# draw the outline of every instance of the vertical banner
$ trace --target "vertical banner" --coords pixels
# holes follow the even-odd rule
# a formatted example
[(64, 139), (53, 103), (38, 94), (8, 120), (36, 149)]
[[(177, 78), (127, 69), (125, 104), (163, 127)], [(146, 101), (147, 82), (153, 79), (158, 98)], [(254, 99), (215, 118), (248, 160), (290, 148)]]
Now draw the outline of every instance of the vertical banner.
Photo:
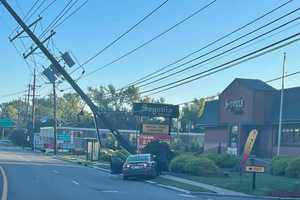
[(248, 136), (247, 140), (245, 144), (244, 149), (242, 156), (242, 158), (240, 164), (241, 168), (243, 168), (243, 167), (246, 163), (252, 150), (257, 137), (258, 131), (256, 129), (252, 129), (254, 130), (251, 130)]

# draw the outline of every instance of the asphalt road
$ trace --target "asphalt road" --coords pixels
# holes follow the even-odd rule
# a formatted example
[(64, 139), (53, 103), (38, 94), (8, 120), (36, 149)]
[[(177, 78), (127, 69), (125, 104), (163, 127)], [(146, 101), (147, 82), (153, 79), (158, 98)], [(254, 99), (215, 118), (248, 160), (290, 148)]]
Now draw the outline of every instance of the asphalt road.
[[(232, 198), (227, 198), (208, 196), (200, 196), (188, 195), (167, 189), (141, 181), (134, 180), (128, 181), (123, 181), (119, 175), (114, 175), (91, 168), (64, 162), (45, 155), (21, 151), (22, 149), (14, 147), (4, 147), (0, 145), (0, 167), (2, 167), (7, 177), (8, 195), (9, 200), (59, 200), (102, 200), (127, 200), (131, 199), (152, 200), (166, 200), (170, 199), (174, 200), (191, 199), (209, 200), (220, 199), (234, 199)], [(1, 177), (2, 182), (0, 191), (2, 192), (3, 178)]]

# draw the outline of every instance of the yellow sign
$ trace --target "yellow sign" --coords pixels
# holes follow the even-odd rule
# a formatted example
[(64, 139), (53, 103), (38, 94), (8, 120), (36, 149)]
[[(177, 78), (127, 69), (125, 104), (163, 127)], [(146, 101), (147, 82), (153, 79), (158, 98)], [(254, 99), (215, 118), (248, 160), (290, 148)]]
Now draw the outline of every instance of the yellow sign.
[(256, 138), (258, 133), (256, 129), (254, 129), (250, 132), (245, 145), (244, 150), (242, 157), (241, 164), (245, 164), (248, 159), (255, 142)]
[(247, 172), (251, 172), (264, 173), (265, 169), (263, 166), (246, 166), (246, 170)]

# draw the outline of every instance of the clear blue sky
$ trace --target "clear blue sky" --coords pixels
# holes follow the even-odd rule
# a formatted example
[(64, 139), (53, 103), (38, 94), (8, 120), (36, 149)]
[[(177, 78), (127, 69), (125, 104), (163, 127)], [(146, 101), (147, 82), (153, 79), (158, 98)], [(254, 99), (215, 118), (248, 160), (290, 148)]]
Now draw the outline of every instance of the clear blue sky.
[[(154, 70), (175, 60), (192, 51), (200, 48), (209, 42), (214, 40), (288, 0), (218, 0), (215, 4), (154, 42), (128, 57), (78, 82), (85, 89), (89, 86), (96, 87), (100, 85), (113, 84), (118, 88)], [(85, 60), (107, 44), (160, 4), (163, 0), (112, 0), (108, 1), (98, 0), (89, 0), (88, 4), (62, 26), (57, 29), (57, 33), (54, 39), (57, 47), (62, 51), (71, 50), (81, 62)], [(165, 97), (168, 103), (179, 103), (191, 100), (195, 97), (209, 96), (221, 91), (236, 77), (261, 79), (266, 80), (280, 76), (283, 52), (287, 52), (287, 72), (289, 73), (300, 70), (299, 54), (300, 50), (299, 43), (294, 44), (262, 57), (242, 64), (234, 68), (157, 95), (155, 97)], [(209, 2), (202, 0), (170, 0), (167, 4), (146, 21), (111, 48), (85, 67), (87, 73), (98, 67), (110, 61), (150, 39)], [(15, 23), (2, 6), (0, 6), (0, 55), (2, 72), (0, 74), (0, 96), (13, 92), (17, 92), (24, 89), (31, 79), (31, 74), (24, 62), (7, 39), (12, 27), (15, 27)], [(221, 59), (176, 78), (183, 77), (227, 61), (245, 53), (263, 46), (300, 31), (300, 26), (296, 26), (288, 30)], [(292, 3), (256, 24), (240, 32), (223, 42), (229, 41), (241, 34), (245, 33), (300, 6), (300, 2), (295, 0)], [(45, 27), (54, 17), (67, 1), (60, 0), (48, 12), (44, 13), (43, 23)], [(8, 0), (21, 15), (33, 4), (34, 0)], [(300, 86), (299, 75), (286, 79), (286, 87), (293, 87)], [(274, 27), (288, 20), (299, 16), (300, 11), (291, 17), (281, 21), (273, 26)], [(48, 86), (39, 93), (43, 96), (52, 89)], [(279, 88), (281, 82), (272, 82), (271, 86)], [(0, 102), (6, 101), (17, 96), (1, 98)], [(157, 84), (158, 86), (171, 80), (167, 80)], [(60, 88), (65, 88), (67, 84), (63, 84)], [(258, 32), (262, 33), (270, 28)], [(23, 49), (19, 42), (19, 49)], [(19, 1), (20, 7), (15, 3)], [(211, 48), (217, 47), (221, 43)], [(153, 85), (144, 89), (151, 88)]]

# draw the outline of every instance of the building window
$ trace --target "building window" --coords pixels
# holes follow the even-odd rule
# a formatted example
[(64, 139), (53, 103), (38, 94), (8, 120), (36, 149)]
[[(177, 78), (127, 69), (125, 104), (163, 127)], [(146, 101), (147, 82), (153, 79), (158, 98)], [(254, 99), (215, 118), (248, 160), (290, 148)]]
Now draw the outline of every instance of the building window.
[(291, 146), (300, 146), (300, 127), (287, 127), (282, 129), (282, 145)]

